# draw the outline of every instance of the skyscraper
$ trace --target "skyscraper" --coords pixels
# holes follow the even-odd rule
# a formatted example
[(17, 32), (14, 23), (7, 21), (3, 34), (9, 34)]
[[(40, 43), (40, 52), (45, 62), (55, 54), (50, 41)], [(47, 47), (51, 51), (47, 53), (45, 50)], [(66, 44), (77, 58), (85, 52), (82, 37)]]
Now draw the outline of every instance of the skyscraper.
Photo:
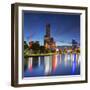
[(49, 38), (50, 36), (50, 24), (46, 24), (46, 34)]
[(44, 45), (46, 49), (55, 49), (56, 46), (54, 41), (53, 37), (51, 37), (50, 33), (51, 35), (50, 28), (50, 24), (46, 24), (46, 33), (44, 37)]

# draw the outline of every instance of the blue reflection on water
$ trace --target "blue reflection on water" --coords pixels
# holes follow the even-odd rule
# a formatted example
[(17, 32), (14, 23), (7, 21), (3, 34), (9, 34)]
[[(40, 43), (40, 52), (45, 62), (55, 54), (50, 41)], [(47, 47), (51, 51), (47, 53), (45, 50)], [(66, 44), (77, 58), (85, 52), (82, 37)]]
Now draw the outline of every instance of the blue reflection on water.
[(74, 54), (74, 59), (72, 67), (72, 73), (76, 72), (75, 71), (76, 65), (76, 54)]
[(43, 76), (50, 76), (65, 75), (80, 75), (80, 63), (77, 62), (80, 62), (78, 57), (81, 55), (73, 54), (61, 54), (63, 55), (59, 54), (61, 55), (46, 56), (37, 57), (33, 57), (25, 58), (24, 61), (28, 61), (24, 64), (24, 77), (28, 77)]

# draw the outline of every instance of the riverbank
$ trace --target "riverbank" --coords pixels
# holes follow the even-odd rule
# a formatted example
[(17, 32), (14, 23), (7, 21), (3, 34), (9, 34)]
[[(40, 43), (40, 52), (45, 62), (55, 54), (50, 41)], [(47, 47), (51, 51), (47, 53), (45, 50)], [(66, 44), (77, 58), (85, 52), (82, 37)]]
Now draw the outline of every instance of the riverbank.
[(31, 57), (44, 56), (48, 56), (60, 54), (81, 54), (79, 53), (74, 52), (72, 53), (66, 53), (62, 52), (64, 53), (43, 53), (39, 54), (41, 53), (37, 54), (28, 54), (23, 56), (26, 57)]

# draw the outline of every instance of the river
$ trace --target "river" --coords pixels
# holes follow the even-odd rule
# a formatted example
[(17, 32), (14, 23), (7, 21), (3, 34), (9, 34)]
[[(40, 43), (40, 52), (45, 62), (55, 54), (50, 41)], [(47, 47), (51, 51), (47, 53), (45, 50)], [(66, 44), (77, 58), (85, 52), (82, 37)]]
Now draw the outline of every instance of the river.
[(80, 75), (80, 55), (78, 54), (60, 54), (56, 55), (48, 56), (32, 57), (24, 58), (24, 75), (22, 76), (27, 77), (32, 77), (47, 76), (56, 76), (60, 75), (58, 76), (71, 75)]

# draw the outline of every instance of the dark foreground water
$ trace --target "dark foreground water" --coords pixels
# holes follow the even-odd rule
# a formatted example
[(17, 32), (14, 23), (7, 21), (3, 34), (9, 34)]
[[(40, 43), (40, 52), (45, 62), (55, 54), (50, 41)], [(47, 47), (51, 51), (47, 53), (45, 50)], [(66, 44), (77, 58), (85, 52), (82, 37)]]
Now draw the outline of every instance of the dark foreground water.
[(46, 56), (34, 57), (24, 58), (24, 77), (35, 77), (39, 76), (37, 77), (42, 76), (58, 76), (59, 74), (59, 76), (63, 75), (61, 76), (68, 75), (80, 75), (80, 55), (78, 54), (64, 54), (60, 55)]

